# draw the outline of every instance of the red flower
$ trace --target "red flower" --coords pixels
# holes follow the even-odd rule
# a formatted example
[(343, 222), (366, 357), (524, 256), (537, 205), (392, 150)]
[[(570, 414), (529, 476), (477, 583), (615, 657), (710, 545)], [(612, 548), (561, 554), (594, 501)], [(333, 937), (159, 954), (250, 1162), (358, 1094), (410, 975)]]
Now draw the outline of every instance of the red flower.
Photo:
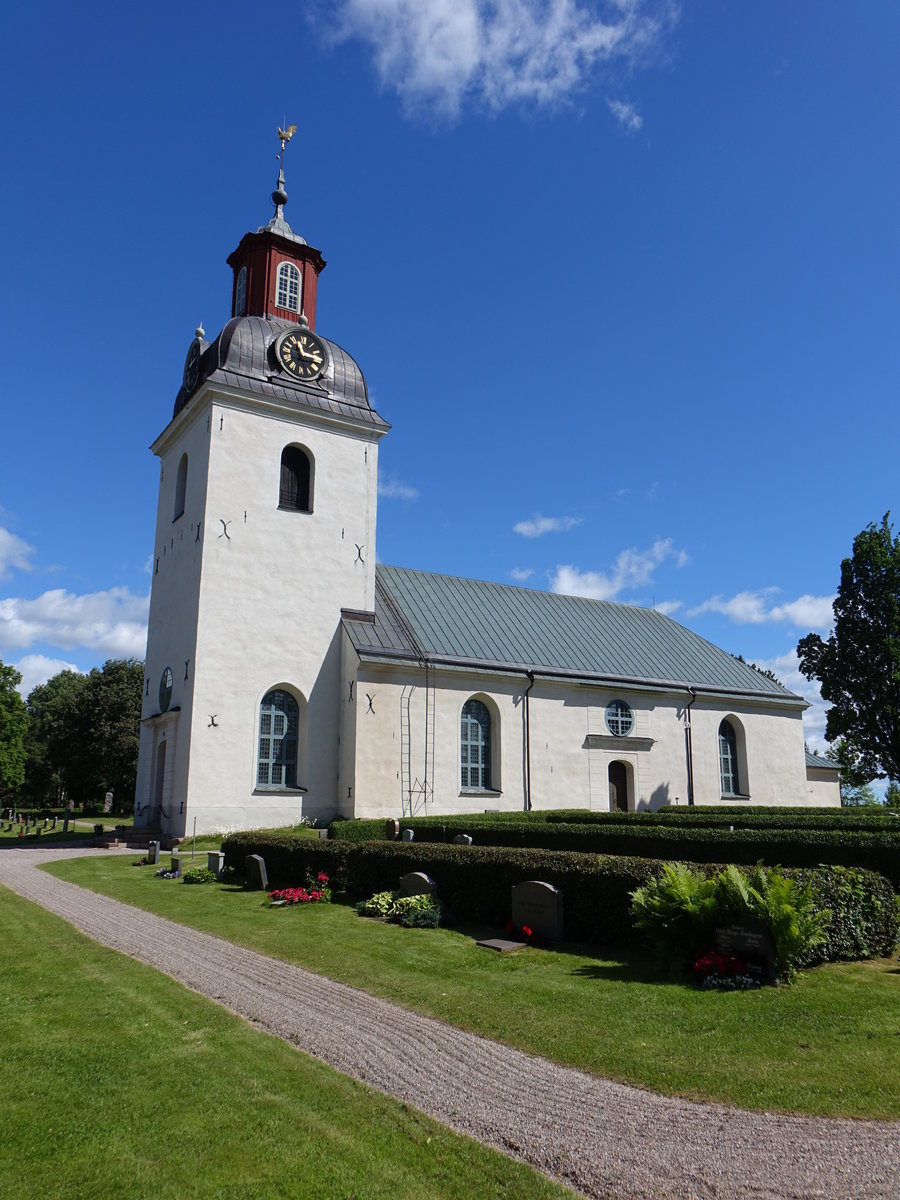
[(318, 882), (324, 885), (327, 885), (329, 881), (329, 875), (320, 872), (316, 878)]

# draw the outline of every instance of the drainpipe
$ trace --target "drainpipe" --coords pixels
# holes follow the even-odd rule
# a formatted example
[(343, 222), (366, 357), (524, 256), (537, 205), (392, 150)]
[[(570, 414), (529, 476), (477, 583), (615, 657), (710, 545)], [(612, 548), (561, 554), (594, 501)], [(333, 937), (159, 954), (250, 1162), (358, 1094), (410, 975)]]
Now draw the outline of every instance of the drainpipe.
[(694, 806), (694, 791), (692, 745), (691, 712), (691, 708), (696, 701), (697, 695), (695, 688), (689, 686), (688, 691), (692, 698), (685, 708), (685, 732), (687, 775), (687, 788), (688, 806)]
[(525, 811), (531, 811), (532, 807), (531, 798), (530, 725), (530, 693), (535, 684), (535, 673), (529, 670), (526, 675), (529, 680), (529, 685), (524, 694), (523, 701), (523, 731), (525, 766)]

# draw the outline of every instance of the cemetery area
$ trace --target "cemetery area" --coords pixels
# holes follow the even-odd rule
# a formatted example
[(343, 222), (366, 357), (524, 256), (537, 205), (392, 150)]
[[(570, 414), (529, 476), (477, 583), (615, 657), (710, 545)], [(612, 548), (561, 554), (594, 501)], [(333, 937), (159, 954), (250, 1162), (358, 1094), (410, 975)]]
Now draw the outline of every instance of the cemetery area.
[(133, 817), (79, 810), (68, 810), (60, 807), (39, 809), (7, 807), (0, 810), (0, 845), (14, 842), (26, 845), (51, 844), (84, 840), (89, 842), (99, 836), (112, 840), (120, 833), (127, 837), (133, 826)]
[[(634, 929), (631, 892), (666, 876), (662, 862), (568, 852), (387, 839), (383, 821), (380, 841), (356, 842), (276, 831), (230, 835), (211, 864), (205, 851), (176, 847), (185, 871), (223, 864), (224, 877), (199, 888), (156, 877), (157, 865), (136, 869), (123, 857), (59, 862), (48, 868), (53, 874), (277, 958), (283, 959), (471, 1031), (592, 1072), (664, 1092), (768, 1110), (895, 1119), (900, 1117), (900, 1077), (895, 1044), (900, 1012), (900, 972), (893, 954), (897, 914), (891, 887), (883, 878), (855, 868), (815, 868), (797, 872), (802, 887), (815, 884), (818, 908), (828, 907), (840, 917), (824, 956), (838, 960), (874, 954), (870, 961), (834, 961), (802, 971), (791, 986), (701, 990)], [(375, 899), (389, 904), (405, 889), (413, 896), (435, 890), (449, 925), (426, 929), (358, 916), (355, 903)], [(313, 887), (322, 874), (335, 902), (274, 905), (265, 897), (286, 887)], [(517, 911), (514, 889), (529, 879), (538, 881), (538, 895), (525, 896), (526, 907)], [(246, 875), (264, 869), (249, 888)], [(712, 867), (696, 886), (716, 877)]]

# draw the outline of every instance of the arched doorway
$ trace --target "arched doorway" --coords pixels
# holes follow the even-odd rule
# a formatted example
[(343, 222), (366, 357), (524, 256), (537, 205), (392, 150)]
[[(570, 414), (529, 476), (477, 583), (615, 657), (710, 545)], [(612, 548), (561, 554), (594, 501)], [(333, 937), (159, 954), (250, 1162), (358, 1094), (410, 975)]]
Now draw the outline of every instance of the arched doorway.
[(155, 765), (155, 775), (153, 783), (153, 799), (149, 822), (151, 826), (155, 827), (159, 826), (163, 802), (167, 743), (164, 739), (158, 744)]
[(629, 811), (628, 798), (627, 771), (624, 762), (614, 761), (609, 764), (608, 773), (609, 787), (610, 811), (620, 811), (625, 812)]

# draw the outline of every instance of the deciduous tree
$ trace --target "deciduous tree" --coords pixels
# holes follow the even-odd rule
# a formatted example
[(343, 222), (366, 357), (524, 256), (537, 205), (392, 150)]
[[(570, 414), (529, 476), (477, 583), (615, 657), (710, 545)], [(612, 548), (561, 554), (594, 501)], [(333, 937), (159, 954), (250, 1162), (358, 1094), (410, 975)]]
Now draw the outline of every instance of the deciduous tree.
[(22, 677), (13, 667), (0, 662), (0, 797), (5, 798), (15, 793), (21, 788), (25, 775), (25, 742), (28, 720), (25, 703), (17, 690)]

